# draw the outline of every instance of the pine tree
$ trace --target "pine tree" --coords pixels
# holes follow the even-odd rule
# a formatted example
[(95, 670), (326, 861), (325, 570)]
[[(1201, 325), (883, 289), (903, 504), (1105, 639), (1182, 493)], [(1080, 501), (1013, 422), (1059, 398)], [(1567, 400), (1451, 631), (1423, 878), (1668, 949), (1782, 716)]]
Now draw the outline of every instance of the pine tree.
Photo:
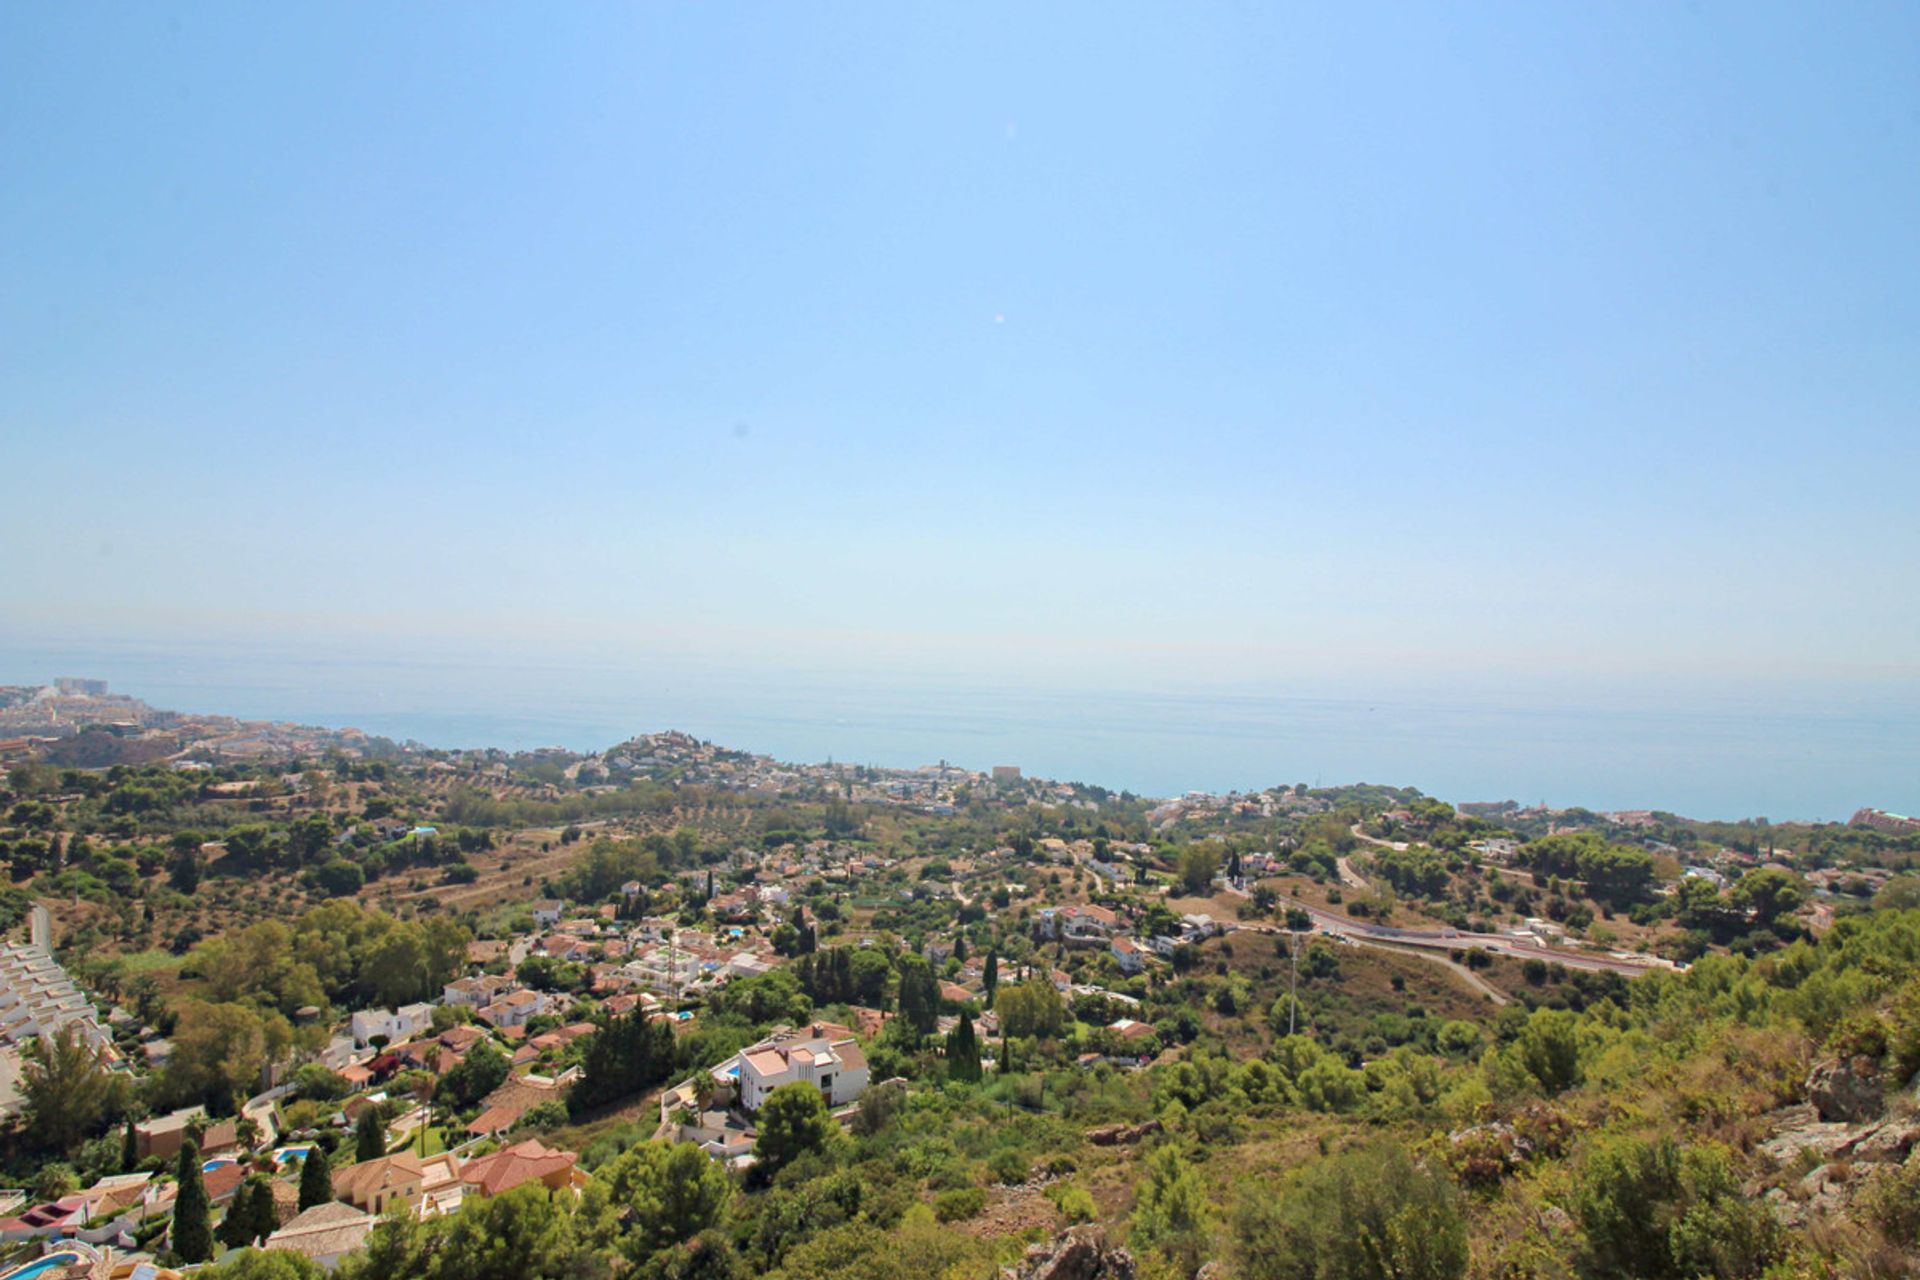
[(963, 1009), (954, 1030), (949, 1034), (946, 1045), (947, 1070), (950, 1079), (965, 1082), (977, 1082), (982, 1074), (979, 1045), (970, 1013)]
[(190, 1263), (204, 1262), (213, 1255), (209, 1202), (202, 1175), (199, 1146), (195, 1141), (189, 1140), (180, 1149), (176, 1172), (179, 1184), (171, 1231), (172, 1249), (183, 1261)]
[(325, 1152), (316, 1145), (310, 1148), (302, 1162), (298, 1206), (301, 1211), (332, 1201), (333, 1195), (330, 1168)]
[(377, 1106), (369, 1105), (362, 1112), (356, 1131), (356, 1160), (362, 1162), (380, 1158), (386, 1154), (384, 1127)]

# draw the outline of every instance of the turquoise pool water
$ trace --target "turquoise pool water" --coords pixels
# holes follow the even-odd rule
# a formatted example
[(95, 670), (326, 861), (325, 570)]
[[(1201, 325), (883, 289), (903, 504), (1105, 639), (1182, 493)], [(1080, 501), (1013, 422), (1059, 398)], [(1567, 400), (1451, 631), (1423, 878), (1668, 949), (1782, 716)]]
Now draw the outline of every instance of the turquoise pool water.
[(0, 1280), (31, 1280), (52, 1270), (57, 1266), (62, 1267), (86, 1260), (82, 1254), (66, 1250), (43, 1257), (5, 1275)]

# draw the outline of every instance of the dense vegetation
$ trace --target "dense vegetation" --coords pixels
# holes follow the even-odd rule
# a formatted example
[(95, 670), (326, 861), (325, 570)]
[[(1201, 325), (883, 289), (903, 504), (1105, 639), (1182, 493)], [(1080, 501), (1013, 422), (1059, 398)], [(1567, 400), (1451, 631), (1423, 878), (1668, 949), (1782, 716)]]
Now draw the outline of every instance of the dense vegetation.
[[(991, 1274), (1037, 1236), (1095, 1221), (1134, 1250), (1147, 1276), (1287, 1277), (1723, 1277), (1906, 1274), (1920, 1259), (1913, 1078), (1920, 1065), (1920, 886), (1883, 870), (1904, 865), (1909, 839), (1825, 828), (1738, 829), (1754, 852), (1719, 883), (1677, 871), (1711, 844), (1708, 825), (1665, 821), (1632, 831), (1574, 816), (1553, 833), (1498, 814), (1476, 818), (1401, 788), (1290, 792), (1328, 807), (1262, 815), (1232, 809), (1155, 828), (1133, 797), (1076, 791), (1088, 807), (978, 792), (938, 816), (856, 805), (830, 793), (747, 797), (650, 778), (585, 791), (542, 762), (515, 760), (492, 790), (403, 759), (321, 762), (295, 775), (249, 766), (185, 776), (158, 769), (15, 770), (0, 836), (16, 880), (0, 919), (16, 925), (35, 895), (93, 904), (63, 953), (74, 971), (169, 1037), (166, 1067), (131, 1077), (67, 1037), (35, 1052), (5, 1157), (21, 1181), (52, 1194), (129, 1166), (128, 1118), (192, 1102), (230, 1116), (270, 1061), (300, 1061), (341, 1013), (426, 998), (466, 967), (469, 941), (526, 932), (525, 899), (544, 894), (710, 928), (708, 903), (752, 881), (753, 855), (825, 843), (882, 858), (861, 880), (805, 883), (765, 931), (786, 965), (687, 1002), (682, 1025), (602, 1015), (584, 965), (531, 956), (520, 977), (568, 997), (597, 1033), (539, 1055), (541, 1069), (581, 1069), (567, 1102), (530, 1112), (522, 1128), (577, 1145), (593, 1178), (581, 1197), (525, 1188), (432, 1221), (384, 1223), (345, 1276), (774, 1276), (826, 1280)], [(1142, 975), (1040, 935), (1036, 910), (1068, 901), (1120, 911), (1143, 938), (1176, 930), (1185, 898), (1264, 927), (1309, 928), (1302, 902), (1403, 924), (1491, 928), (1542, 918), (1597, 946), (1626, 940), (1694, 963), (1638, 979), (1463, 951), (1454, 963), (1249, 930), (1178, 946)], [(731, 1175), (691, 1147), (650, 1143), (649, 1091), (712, 1065), (781, 1022), (854, 1021), (856, 1008), (891, 1014), (865, 1048), (878, 1085), (844, 1128), (808, 1088), (780, 1092), (757, 1117), (759, 1164)], [(487, 1043), (439, 1078), (403, 1072), (388, 1090), (432, 1099), (437, 1123), (455, 1132), (509, 1072), (505, 1055)], [(1877, 876), (1878, 892), (1830, 898), (1831, 927), (1809, 927), (1810, 872), (1837, 864)], [(1809, 1128), (1815, 1066), (1879, 1100), (1868, 1114)], [(346, 1082), (308, 1062), (287, 1113), (312, 1126), (340, 1113)], [(380, 1111), (366, 1109), (354, 1130), (324, 1133), (335, 1163), (384, 1148)], [(307, 1276), (304, 1262), (252, 1252), (222, 1262), (216, 1277)], [(260, 1239), (258, 1186), (218, 1228), (225, 1244)], [(971, 960), (985, 966), (984, 994), (958, 1000), (947, 986)], [(484, 878), (483, 894), (449, 907), (437, 891)], [(1061, 855), (1062, 842), (1087, 842), (1093, 863)], [(1494, 838), (1513, 842), (1506, 865), (1484, 852)]]

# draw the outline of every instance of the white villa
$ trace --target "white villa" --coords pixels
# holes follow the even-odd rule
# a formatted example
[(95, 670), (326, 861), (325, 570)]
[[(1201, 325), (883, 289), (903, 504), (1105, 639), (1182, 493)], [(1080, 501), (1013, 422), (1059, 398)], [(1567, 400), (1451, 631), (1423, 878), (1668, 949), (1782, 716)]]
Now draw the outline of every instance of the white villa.
[(714, 1068), (711, 1076), (720, 1087), (737, 1089), (738, 1104), (749, 1113), (757, 1111), (773, 1089), (801, 1080), (818, 1088), (831, 1108), (857, 1100), (869, 1082), (869, 1072), (863, 1050), (848, 1028), (818, 1021), (803, 1028), (783, 1028)]
[(356, 1045), (364, 1047), (376, 1037), (383, 1035), (388, 1043), (403, 1043), (431, 1027), (432, 1007), (424, 1002), (401, 1006), (398, 1010), (377, 1009), (360, 1011), (351, 1016), (351, 1029)]

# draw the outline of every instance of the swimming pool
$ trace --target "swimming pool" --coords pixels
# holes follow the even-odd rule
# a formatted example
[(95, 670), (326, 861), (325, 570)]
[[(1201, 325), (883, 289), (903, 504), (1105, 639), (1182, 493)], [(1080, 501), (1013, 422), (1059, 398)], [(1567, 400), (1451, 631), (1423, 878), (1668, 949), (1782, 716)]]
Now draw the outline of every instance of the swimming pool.
[(85, 1255), (70, 1249), (64, 1249), (31, 1262), (16, 1270), (7, 1273), (1, 1280), (32, 1280), (58, 1267), (64, 1267), (89, 1260)]

